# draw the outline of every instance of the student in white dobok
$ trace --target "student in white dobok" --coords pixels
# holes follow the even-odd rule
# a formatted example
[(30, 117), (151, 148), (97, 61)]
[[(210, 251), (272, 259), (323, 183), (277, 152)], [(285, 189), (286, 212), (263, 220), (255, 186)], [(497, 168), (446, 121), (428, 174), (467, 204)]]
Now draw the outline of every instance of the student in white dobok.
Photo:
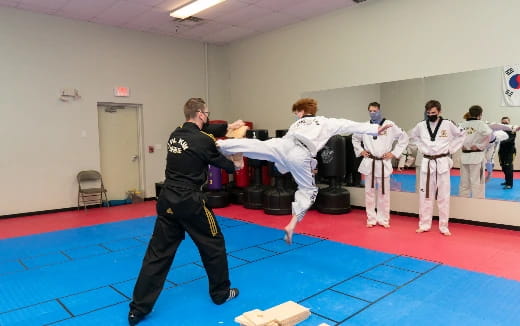
[(480, 106), (475, 105), (470, 107), (465, 116), (465, 121), (461, 122), (459, 126), (465, 131), (466, 135), (462, 147), (460, 162), (460, 178), (459, 195), (463, 197), (485, 198), (485, 149), (488, 147), (492, 133), (492, 129), (483, 121), (481, 121), (483, 110)]
[(423, 154), (423, 158), (421, 162), (421, 171), (419, 195), (419, 227), (415, 232), (420, 233), (431, 230), (433, 207), (433, 203), (436, 199), (439, 213), (439, 229), (441, 233), (448, 236), (451, 235), (448, 226), (450, 203), (450, 170), (453, 164), (450, 156), (461, 148), (463, 142), (465, 137), (465, 132), (454, 124), (452, 121), (443, 119), (440, 115), (441, 111), (441, 104), (435, 100), (429, 100), (425, 106), (425, 111), (427, 115), (427, 119), (418, 123), (409, 133), (410, 141), (418, 146), (418, 150)]
[(354, 134), (352, 140), (356, 156), (362, 156), (363, 158), (358, 171), (365, 176), (365, 202), (367, 218), (366, 227), (372, 227), (378, 224), (386, 228), (390, 228), (390, 176), (393, 172), (392, 163), (392, 158), (398, 158), (406, 148), (408, 144), (408, 135), (393, 122), (384, 118), (380, 108), (380, 103), (373, 102), (368, 105), (368, 110), (370, 117), (370, 123), (382, 126), (389, 124), (393, 126), (377, 136)]
[(298, 120), (292, 124), (284, 137), (280, 138), (274, 138), (264, 141), (246, 138), (218, 140), (217, 145), (222, 153), (226, 155), (243, 153), (243, 155), (249, 158), (274, 162), (277, 169), (283, 174), (290, 171), (298, 186), (292, 206), (292, 217), (290, 221), (285, 227), (285, 241), (290, 244), (297, 223), (302, 220), (304, 216), (316, 198), (318, 189), (314, 181), (314, 172), (317, 162), (315, 158), (317, 152), (323, 148), (331, 136), (340, 134), (367, 133), (375, 136), (392, 126), (390, 125), (381, 126), (367, 123), (360, 123), (345, 119), (328, 118), (315, 115), (317, 111), (317, 102), (310, 98), (303, 98), (292, 105), (292, 112), (297, 116)]

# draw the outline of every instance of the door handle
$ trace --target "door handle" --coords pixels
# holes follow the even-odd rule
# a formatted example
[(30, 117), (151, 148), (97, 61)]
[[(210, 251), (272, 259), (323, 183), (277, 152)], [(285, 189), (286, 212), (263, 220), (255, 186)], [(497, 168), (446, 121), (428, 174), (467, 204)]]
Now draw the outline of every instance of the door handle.
[(131, 159), (134, 163), (138, 158), (138, 155), (133, 155), (131, 158)]

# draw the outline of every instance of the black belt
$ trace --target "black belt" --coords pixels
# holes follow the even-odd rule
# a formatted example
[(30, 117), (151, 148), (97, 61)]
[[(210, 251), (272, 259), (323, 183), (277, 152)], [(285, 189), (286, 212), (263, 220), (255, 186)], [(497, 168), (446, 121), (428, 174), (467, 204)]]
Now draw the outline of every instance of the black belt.
[(472, 149), (468, 150), (464, 150), (463, 148), (462, 152), (465, 153), (481, 152), (483, 152), (483, 150), (478, 149), (476, 150)]
[[(372, 173), (371, 188), (374, 188), (375, 186), (375, 161), (378, 160), (383, 161), (383, 158), (381, 157), (377, 157), (373, 156), (370, 152), (367, 151), (368, 155), (368, 158), (370, 158), (373, 160), (372, 163)], [(382, 189), (382, 193), (383, 195), (385, 194), (384, 183), (384, 165), (382, 161), (381, 164), (381, 168), (382, 166), (381, 173), (382, 182), (381, 185)]]
[(177, 181), (170, 181), (166, 180), (165, 182), (165, 186), (169, 188), (175, 188), (187, 190), (196, 191), (202, 191), (202, 189), (203, 185), (199, 185), (191, 184), (185, 182)]
[[(426, 198), (429, 198), (430, 180), (430, 161), (428, 161), (428, 166), (426, 184)], [(435, 160), (439, 158), (445, 157), (449, 155), (449, 153), (443, 153), (445, 154), (433, 155), (428, 155), (424, 154), (423, 157), (428, 159), (431, 160)], [(437, 199), (438, 191), (438, 184), (437, 187), (435, 194), (435, 199)], [(436, 181), (437, 179), (437, 172), (436, 174)]]

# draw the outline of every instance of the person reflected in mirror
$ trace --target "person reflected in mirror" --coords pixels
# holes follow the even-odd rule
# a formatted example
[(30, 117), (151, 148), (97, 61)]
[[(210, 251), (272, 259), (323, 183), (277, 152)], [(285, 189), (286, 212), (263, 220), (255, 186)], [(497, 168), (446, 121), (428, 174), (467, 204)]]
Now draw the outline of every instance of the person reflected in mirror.
[(365, 205), (367, 217), (366, 227), (372, 227), (378, 224), (386, 228), (390, 228), (390, 176), (393, 172), (392, 163), (392, 159), (399, 158), (402, 153), (408, 145), (408, 135), (392, 121), (385, 118), (382, 114), (380, 104), (376, 102), (373, 102), (368, 105), (368, 113), (370, 117), (369, 123), (381, 126), (389, 124), (393, 126), (377, 136), (354, 134), (352, 138), (355, 154), (363, 159), (359, 167), (358, 171), (365, 176)]
[(302, 220), (308, 210), (314, 202), (318, 193), (318, 189), (315, 183), (314, 171), (317, 165), (316, 156), (318, 151), (322, 149), (330, 138), (335, 135), (358, 133), (365, 133), (376, 136), (393, 126), (389, 124), (382, 126), (375, 124), (355, 122), (350, 120), (316, 116), (318, 108), (317, 101), (311, 98), (303, 98), (293, 104), (292, 111), (298, 119), (289, 128), (287, 133), (281, 138), (274, 138), (264, 141), (246, 138), (218, 140), (217, 145), (224, 155), (237, 154), (241, 153), (248, 158), (274, 162), (279, 172), (283, 174), (290, 172), (297, 184), (297, 189), (292, 206), (292, 218), (284, 228), (285, 233), (284, 240), (291, 245), (294, 231), (298, 222)]
[(454, 123), (440, 116), (441, 112), (441, 103), (436, 100), (430, 100), (425, 105), (425, 111), (427, 119), (418, 123), (409, 133), (410, 138), (410, 142), (416, 144), (419, 150), (422, 154), (419, 196), (419, 228), (415, 231), (418, 233), (429, 231), (432, 224), (434, 199), (436, 199), (439, 213), (439, 229), (442, 234), (447, 236), (451, 235), (448, 225), (450, 206), (450, 172), (453, 162), (450, 156), (462, 147), (465, 136), (465, 132)]
[(466, 135), (462, 147), (460, 161), (460, 176), (459, 195), (463, 197), (485, 198), (485, 166), (486, 160), (485, 155), (485, 151), (490, 141), (492, 130), (482, 119), (483, 110), (481, 106), (473, 105), (464, 116), (465, 120), (458, 126), (465, 131)]
[[(505, 181), (500, 185), (503, 185), (503, 189), (513, 189), (513, 163), (516, 153), (515, 141), (517, 128), (512, 127), (511, 130), (505, 130), (509, 138), (501, 142), (498, 154), (499, 158), (500, 165), (504, 174)], [(511, 122), (509, 117), (505, 116), (500, 120), (503, 125), (509, 126)]]

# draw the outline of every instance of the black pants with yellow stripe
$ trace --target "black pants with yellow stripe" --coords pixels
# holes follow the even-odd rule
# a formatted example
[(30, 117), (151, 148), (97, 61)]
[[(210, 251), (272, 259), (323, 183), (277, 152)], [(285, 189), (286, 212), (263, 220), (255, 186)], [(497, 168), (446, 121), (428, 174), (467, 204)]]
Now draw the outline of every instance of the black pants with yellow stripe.
[(224, 237), (212, 211), (205, 206), (201, 193), (183, 194), (182, 199), (167, 191), (162, 192), (157, 204), (157, 217), (152, 237), (149, 243), (133, 293), (133, 299), (130, 305), (130, 309), (145, 315), (151, 311), (162, 289), (168, 273), (173, 262), (175, 254), (181, 242), (185, 237), (186, 231), (192, 239), (198, 248), (209, 281), (209, 293), (214, 304), (221, 304), (225, 302), (229, 294), (230, 282)]

